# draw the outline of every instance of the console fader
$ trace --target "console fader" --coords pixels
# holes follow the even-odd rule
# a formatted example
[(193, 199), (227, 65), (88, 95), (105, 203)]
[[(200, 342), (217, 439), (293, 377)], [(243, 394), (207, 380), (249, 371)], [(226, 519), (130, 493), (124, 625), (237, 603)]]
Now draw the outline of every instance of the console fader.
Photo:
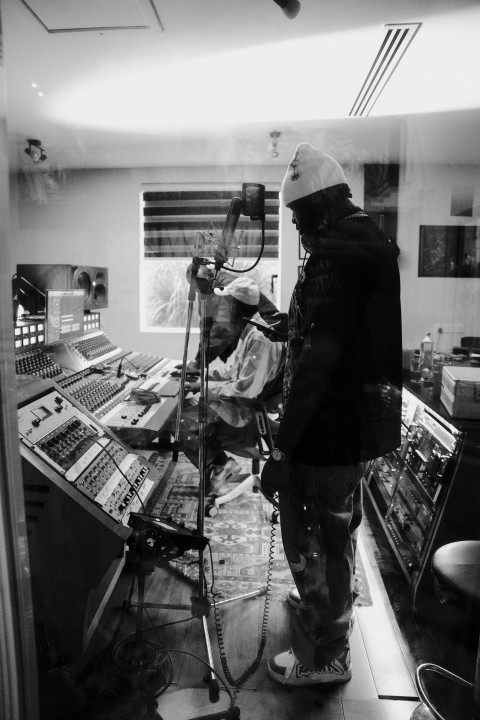
[(51, 352), (46, 348), (42, 349), (36, 348), (15, 354), (15, 371), (17, 375), (33, 375), (45, 379), (49, 378), (57, 381), (65, 377), (65, 373), (54, 359)]

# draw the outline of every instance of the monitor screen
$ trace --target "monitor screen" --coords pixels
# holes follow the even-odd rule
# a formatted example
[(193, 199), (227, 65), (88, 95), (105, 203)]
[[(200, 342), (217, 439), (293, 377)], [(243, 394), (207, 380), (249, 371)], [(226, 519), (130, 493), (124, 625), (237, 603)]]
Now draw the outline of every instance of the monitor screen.
[(84, 313), (85, 295), (83, 290), (50, 290), (46, 289), (46, 313), (45, 317), (46, 329), (45, 343), (49, 344), (80, 336), (84, 334)]

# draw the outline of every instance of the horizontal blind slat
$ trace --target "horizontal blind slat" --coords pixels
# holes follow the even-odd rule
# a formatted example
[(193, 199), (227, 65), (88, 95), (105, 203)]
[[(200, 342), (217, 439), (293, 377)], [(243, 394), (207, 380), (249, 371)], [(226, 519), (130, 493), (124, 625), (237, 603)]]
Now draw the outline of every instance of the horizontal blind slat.
[[(232, 197), (241, 197), (241, 192), (230, 190), (206, 190), (168, 190), (146, 191), (142, 194), (143, 204), (143, 223), (144, 253), (145, 257), (190, 257), (195, 251), (198, 234), (214, 231), (220, 236)], [(264, 256), (269, 257), (278, 257), (279, 198), (278, 191), (265, 190), (265, 219), (264, 223), (265, 241)], [(251, 257), (259, 254), (261, 246), (261, 224), (241, 215), (237, 223), (236, 238), (240, 245), (239, 255)]]

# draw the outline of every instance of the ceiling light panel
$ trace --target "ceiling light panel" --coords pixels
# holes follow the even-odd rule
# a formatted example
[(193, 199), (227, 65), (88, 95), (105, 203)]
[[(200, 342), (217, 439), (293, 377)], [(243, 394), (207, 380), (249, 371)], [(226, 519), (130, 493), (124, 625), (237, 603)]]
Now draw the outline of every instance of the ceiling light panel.
[(65, 0), (54, 2), (50, 0), (21, 0), (22, 3), (48, 33), (86, 32), (91, 31), (122, 30), (164, 30), (162, 23), (155, 5), (155, 0), (80, 0)]
[(370, 112), (420, 28), (423, 23), (407, 23), (403, 24), (389, 24), (384, 26), (383, 37), (378, 51), (370, 69), (350, 111), (348, 116), (367, 116)]

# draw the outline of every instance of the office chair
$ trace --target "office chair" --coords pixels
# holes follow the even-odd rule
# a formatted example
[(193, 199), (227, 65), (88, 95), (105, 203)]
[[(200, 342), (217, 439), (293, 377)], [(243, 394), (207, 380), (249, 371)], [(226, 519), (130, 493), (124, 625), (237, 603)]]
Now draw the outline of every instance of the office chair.
[[(245, 399), (238, 401), (251, 410), (252, 423), (255, 433), (255, 446), (232, 450), (232, 454), (243, 458), (252, 459), (251, 472), (249, 476), (233, 487), (231, 491), (212, 500), (206, 507), (205, 514), (210, 517), (217, 515), (220, 506), (252, 490), (257, 493), (260, 488), (260, 463), (268, 458), (274, 446), (274, 441), (279, 422), (269, 415), (276, 414), (280, 415), (281, 410), (283, 371), (283, 366), (282, 371), (274, 380), (267, 384), (259, 397), (251, 400)], [(276, 521), (278, 514), (275, 508), (272, 514), (272, 521)]]
[[(471, 541), (465, 540), (449, 543), (439, 548), (434, 554), (432, 560), (432, 571), (441, 588), (448, 593), (452, 593), (480, 607), (480, 541)], [(426, 662), (419, 665), (416, 672), (416, 683), (419, 696), (423, 702), (413, 713), (410, 720), (447, 720), (434, 705), (425, 687), (424, 681), (427, 674), (433, 672), (445, 678), (449, 681), (468, 690), (469, 699), (474, 707), (474, 715), (463, 719), (456, 717), (448, 720), (472, 720), (480, 717), (480, 641), (478, 645), (474, 682), (470, 682), (446, 669), (435, 664)]]

